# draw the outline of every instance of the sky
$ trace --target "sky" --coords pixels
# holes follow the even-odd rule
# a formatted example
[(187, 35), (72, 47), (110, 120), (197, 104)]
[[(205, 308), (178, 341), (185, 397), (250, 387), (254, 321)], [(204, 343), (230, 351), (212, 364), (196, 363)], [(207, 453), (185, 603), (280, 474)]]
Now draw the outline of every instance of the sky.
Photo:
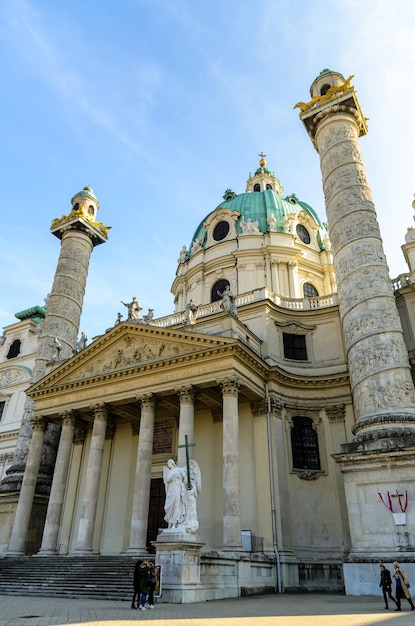
[(247, 178), (257, 167), (261, 150), (267, 155), (267, 167), (277, 175), (287, 195), (293, 192), (326, 220), (318, 156), (293, 105), (310, 99), (309, 86), (326, 67), (352, 79), (370, 132), (360, 140), (392, 279), (408, 271), (401, 249), (407, 229), (414, 226), (415, 66), (415, 2), (408, 0), (251, 0), (0, 0), (0, 73), (1, 77), (0, 122), (0, 328), (16, 322), (15, 313), (43, 302), (51, 290), (61, 242), (50, 233), (51, 220), (71, 212), (71, 198), (86, 185), (91, 186), (100, 203), (97, 219), (110, 227), (108, 242), (93, 248), (80, 327), (90, 339), (113, 325), (119, 312), (127, 314), (121, 302), (137, 297), (145, 312), (152, 307), (157, 318), (175, 311), (171, 288), (181, 247), (190, 245), (196, 226), (221, 202), (225, 188), (244, 193)]

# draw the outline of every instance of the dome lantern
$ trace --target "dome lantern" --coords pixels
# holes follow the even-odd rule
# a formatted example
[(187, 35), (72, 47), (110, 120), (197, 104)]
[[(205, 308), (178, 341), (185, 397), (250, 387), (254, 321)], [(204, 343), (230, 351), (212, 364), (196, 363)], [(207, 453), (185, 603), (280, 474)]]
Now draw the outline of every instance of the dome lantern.
[(257, 155), (260, 157), (259, 166), (253, 176), (249, 175), (246, 187), (246, 192), (259, 192), (268, 190), (275, 191), (278, 195), (282, 195), (283, 189), (280, 182), (273, 172), (269, 171), (266, 167), (266, 153), (262, 152)]

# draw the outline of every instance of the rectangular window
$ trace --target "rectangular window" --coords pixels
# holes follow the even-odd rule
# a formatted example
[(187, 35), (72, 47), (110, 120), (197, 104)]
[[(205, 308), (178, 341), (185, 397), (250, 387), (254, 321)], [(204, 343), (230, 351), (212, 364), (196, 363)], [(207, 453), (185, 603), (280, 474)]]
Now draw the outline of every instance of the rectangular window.
[(284, 357), (288, 359), (297, 360), (307, 360), (306, 340), (305, 335), (283, 333)]
[(293, 467), (297, 469), (303, 469), (320, 470), (320, 459), (317, 433), (313, 427), (313, 423), (311, 419), (306, 417), (299, 416), (293, 418), (293, 427), (291, 431), (291, 440), (293, 463)]
[(2, 419), (5, 407), (5, 401), (0, 401), (0, 422)]

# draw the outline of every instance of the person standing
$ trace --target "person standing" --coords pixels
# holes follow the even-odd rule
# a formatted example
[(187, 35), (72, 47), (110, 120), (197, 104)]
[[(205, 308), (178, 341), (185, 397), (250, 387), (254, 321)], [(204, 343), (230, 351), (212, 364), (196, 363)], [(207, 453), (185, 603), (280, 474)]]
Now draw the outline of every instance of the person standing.
[(154, 592), (156, 587), (157, 579), (157, 571), (154, 562), (150, 561), (149, 560), (148, 582), (149, 586), (148, 597), (148, 609), (154, 609), (154, 603), (155, 605), (154, 596)]
[[(141, 592), (140, 581), (140, 568), (143, 561), (139, 559), (136, 564), (134, 569), (133, 582), (133, 587), (134, 591), (131, 606), (132, 609), (137, 609), (139, 605)], [(137, 599), (137, 604), (136, 602)]]
[(388, 602), (388, 597), (398, 606), (397, 602), (392, 595), (392, 583), (391, 574), (389, 570), (382, 563), (380, 566), (380, 583), (379, 585), (382, 589), (384, 599), (385, 603), (385, 609), (389, 609)]
[(394, 570), (393, 576), (395, 579), (396, 586), (396, 590), (395, 595), (396, 595), (397, 607), (396, 611), (401, 611), (401, 599), (406, 598), (411, 606), (411, 610), (415, 609), (410, 592), (409, 591), (410, 584), (404, 572), (400, 567), (399, 563), (395, 561), (393, 564)]
[(150, 590), (150, 583), (149, 578), (151, 567), (149, 562), (146, 560), (141, 563), (140, 568), (140, 600), (138, 608), (143, 611), (146, 610), (145, 603), (146, 605), (147, 595)]

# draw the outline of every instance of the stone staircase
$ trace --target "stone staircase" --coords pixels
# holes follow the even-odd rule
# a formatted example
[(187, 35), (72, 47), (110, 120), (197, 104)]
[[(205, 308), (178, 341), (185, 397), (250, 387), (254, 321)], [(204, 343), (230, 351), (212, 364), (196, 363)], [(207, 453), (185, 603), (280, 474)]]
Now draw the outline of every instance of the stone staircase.
[(8, 557), (0, 558), (0, 595), (14, 595), (79, 598), (98, 598), (116, 600), (130, 601), (133, 593), (133, 571), (137, 558), (122, 556), (97, 556), (79, 557), (65, 556), (43, 557), (24, 556), (22, 557)]

